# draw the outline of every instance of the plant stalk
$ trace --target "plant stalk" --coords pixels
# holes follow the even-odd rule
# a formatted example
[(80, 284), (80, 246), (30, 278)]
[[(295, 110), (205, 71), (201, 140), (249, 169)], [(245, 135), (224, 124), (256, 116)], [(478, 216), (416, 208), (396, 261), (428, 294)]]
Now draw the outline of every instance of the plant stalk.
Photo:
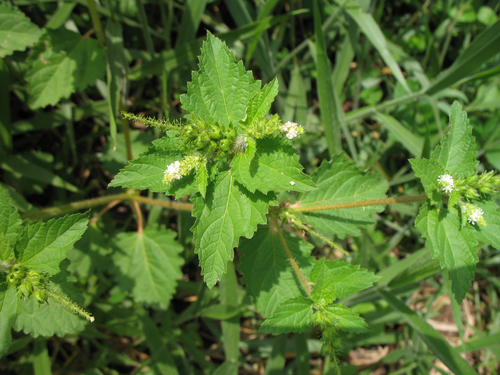
[(21, 218), (24, 219), (39, 220), (71, 212), (106, 204), (116, 200), (121, 201), (125, 201), (129, 200), (163, 207), (174, 210), (187, 211), (192, 211), (193, 206), (191, 203), (177, 202), (169, 202), (161, 201), (137, 195), (133, 195), (128, 193), (121, 193), (123, 194), (118, 194), (85, 200), (80, 201), (57, 207), (48, 208), (43, 210), (21, 214)]
[(350, 208), (371, 206), (376, 205), (382, 205), (404, 203), (423, 202), (427, 200), (427, 195), (423, 194), (423, 195), (390, 198), (386, 198), (343, 203), (324, 205), (306, 206), (302, 206), (298, 204), (291, 205), (287, 210), (289, 212), (309, 212)]
[(312, 291), (309, 283), (300, 269), (289, 249), (280, 227), (278, 221), (277, 217), (273, 215), (272, 220), (284, 249), (291, 264), (294, 271), (300, 280), (303, 286), (306, 291), (308, 296), (310, 296)]
[(102, 46), (106, 46), (106, 40), (103, 29), (96, 7), (94, 0), (87, 0), (87, 3), (90, 14), (95, 31), (99, 42)]

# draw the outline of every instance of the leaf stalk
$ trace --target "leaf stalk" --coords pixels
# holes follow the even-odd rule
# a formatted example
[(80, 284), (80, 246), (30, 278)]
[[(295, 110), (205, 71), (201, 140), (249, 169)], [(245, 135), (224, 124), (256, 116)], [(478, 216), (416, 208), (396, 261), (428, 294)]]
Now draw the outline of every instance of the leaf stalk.
[(404, 203), (424, 202), (428, 199), (426, 194), (421, 195), (401, 197), (366, 200), (351, 202), (324, 205), (306, 206), (302, 206), (298, 203), (290, 206), (287, 210), (289, 212), (311, 212), (328, 210), (343, 209), (361, 207), (371, 206), (376, 205), (382, 205)]
[(293, 256), (289, 249), (280, 227), (279, 226), (278, 220), (276, 216), (272, 216), (272, 221), (277, 232), (283, 247), (291, 264), (294, 271), (300, 280), (309, 297), (310, 297), (312, 291), (309, 283), (300, 269)]

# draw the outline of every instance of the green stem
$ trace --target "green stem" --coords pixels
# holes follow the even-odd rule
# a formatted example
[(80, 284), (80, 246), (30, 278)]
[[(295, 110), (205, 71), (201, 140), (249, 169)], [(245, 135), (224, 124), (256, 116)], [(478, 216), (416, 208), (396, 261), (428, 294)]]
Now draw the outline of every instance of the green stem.
[(99, 43), (103, 46), (106, 46), (106, 40), (103, 29), (95, 4), (94, 0), (87, 0), (87, 3), (92, 21)]
[(309, 283), (300, 269), (288, 247), (287, 243), (279, 226), (278, 220), (276, 216), (272, 216), (272, 221), (277, 232), (283, 247), (291, 264), (294, 271), (300, 280), (303, 286), (306, 291), (308, 296), (310, 296), (312, 291)]
[(169, 202), (161, 201), (137, 195), (132, 195), (128, 193), (124, 193), (118, 194), (80, 201), (57, 207), (54, 207), (38, 211), (26, 213), (21, 215), (22, 219), (40, 220), (46, 218), (84, 209), (96, 206), (103, 205), (116, 200), (121, 201), (130, 200), (153, 205), (161, 206), (170, 209), (184, 211), (192, 211), (193, 205), (189, 203), (177, 202)]
[[(127, 160), (132, 160), (133, 158), (132, 148), (131, 144), (130, 133), (129, 121), (123, 115), (119, 117), (121, 117), (122, 127), (125, 139), (126, 150)], [(120, 113), (123, 113), (124, 109), (125, 109), (123, 105), (121, 98), (119, 102)]]
[(371, 206), (376, 205), (382, 205), (404, 203), (423, 202), (427, 200), (427, 195), (423, 194), (424, 195), (410, 196), (405, 197), (387, 198), (370, 200), (333, 204), (326, 205), (304, 206), (300, 206), (300, 204), (291, 205), (287, 210), (289, 212), (309, 212), (350, 208)]

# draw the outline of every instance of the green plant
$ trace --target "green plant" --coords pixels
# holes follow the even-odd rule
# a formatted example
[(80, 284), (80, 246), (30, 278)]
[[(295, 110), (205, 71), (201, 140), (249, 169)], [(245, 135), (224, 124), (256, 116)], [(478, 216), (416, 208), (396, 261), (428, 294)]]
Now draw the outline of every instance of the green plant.
[[(498, 372), (498, 308), (498, 215), (496, 197), (499, 181), (492, 167), (498, 168), (498, 55), (499, 26), (496, 4), (436, 2), (431, 8), (412, 0), (397, 4), (332, 1), (246, 1), (183, 1), (63, 2), (20, 0), (0, 5), (0, 142), (0, 227), (8, 239), (1, 241), (0, 372), (27, 373), (32, 362), (36, 374), (54, 371), (88, 373), (228, 373), (273, 371), (304, 374), (311, 370), (366, 374), (376, 370), (421, 374), (439, 368), (438, 358), (454, 373), (475, 373), (458, 353), (482, 352), (467, 361), (482, 371)], [(443, 306), (450, 309), (462, 344), (454, 348), (427, 322), (444, 317)], [(346, 353), (375, 344), (391, 352), (361, 369)], [(31, 221), (103, 205), (103, 210), (35, 223)], [(462, 322), (460, 304), (476, 312), (476, 323)], [(199, 23), (217, 33), (202, 44)], [(201, 46), (200, 70), (190, 75)], [(474, 129), (459, 104), (449, 105), (456, 98), (465, 105)], [(106, 192), (105, 186), (130, 159), (129, 165), (118, 174)], [(447, 115), (451, 114), (450, 129), (445, 136)], [(71, 312), (95, 319), (91, 324)], [(245, 68), (218, 38), (227, 43)]]

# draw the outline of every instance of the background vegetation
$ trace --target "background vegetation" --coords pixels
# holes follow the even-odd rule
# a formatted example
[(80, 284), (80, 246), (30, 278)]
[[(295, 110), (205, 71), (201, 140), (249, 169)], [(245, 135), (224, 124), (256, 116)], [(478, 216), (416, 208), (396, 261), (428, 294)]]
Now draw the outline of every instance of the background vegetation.
[[(244, 289), (235, 279), (228, 282), (235, 290), (208, 289), (202, 281), (189, 229), (194, 223), (184, 200), (144, 191), (139, 199), (107, 185), (120, 168), (147, 149), (159, 130), (120, 119), (119, 109), (158, 118), (182, 118), (179, 96), (186, 92), (207, 29), (224, 40), (255, 77), (266, 83), (277, 75), (280, 89), (271, 111), (284, 120), (303, 124), (306, 134), (294, 141), (306, 172), (315, 171), (320, 163), (344, 149), (360, 168), (382, 175), (390, 184), (389, 196), (416, 195), (423, 191), (407, 160), (427, 154), (439, 142), (447, 126), (452, 100), (460, 100), (469, 115), (479, 149), (480, 170), (500, 169), (500, 4), (496, 1), (367, 1), (317, 0), (320, 16), (313, 19), (314, 0), (226, 0), (73, 1), (19, 0), (0, 4), (0, 112), (0, 181), (24, 219), (37, 220), (92, 207), (90, 227), (71, 251), (62, 267), (70, 276), (72, 297), (96, 317), (95, 323), (61, 321), (61, 325), (73, 323), (71, 334), (48, 337), (40, 330), (13, 332), (12, 348), (0, 361), (0, 372), (8, 374), (50, 373), (113, 374), (151, 373), (176, 374), (279, 374), (329, 374), (329, 359), (319, 355), (318, 332), (276, 337), (258, 332), (261, 321)], [(455, 303), (437, 260), (432, 260), (414, 223), (418, 205), (389, 205), (360, 236), (339, 241), (350, 255), (345, 256), (312, 236), (313, 255), (330, 259), (343, 258), (381, 276), (375, 286), (341, 301), (362, 315), (372, 329), (371, 333), (344, 336), (342, 361), (344, 374), (423, 374), (448, 372), (440, 360), (453, 357), (442, 343), (446, 340), (480, 374), (497, 374), (500, 368), (499, 250), (486, 245), (480, 249), (475, 282), (461, 305)], [(168, 250), (182, 266), (182, 273), (168, 275), (179, 281), (167, 287), (174, 299), (154, 304), (146, 291), (133, 290), (125, 260), (135, 255), (125, 250), (143, 227), (156, 243), (168, 243)], [(232, 324), (240, 332), (235, 343), (222, 335), (221, 324)], [(238, 357), (238, 369), (220, 366), (228, 356)], [(161, 277), (153, 282), (161, 286), (170, 281)], [(230, 300), (227, 293), (236, 293), (237, 301)], [(175, 232), (158, 237), (167, 228)]]

